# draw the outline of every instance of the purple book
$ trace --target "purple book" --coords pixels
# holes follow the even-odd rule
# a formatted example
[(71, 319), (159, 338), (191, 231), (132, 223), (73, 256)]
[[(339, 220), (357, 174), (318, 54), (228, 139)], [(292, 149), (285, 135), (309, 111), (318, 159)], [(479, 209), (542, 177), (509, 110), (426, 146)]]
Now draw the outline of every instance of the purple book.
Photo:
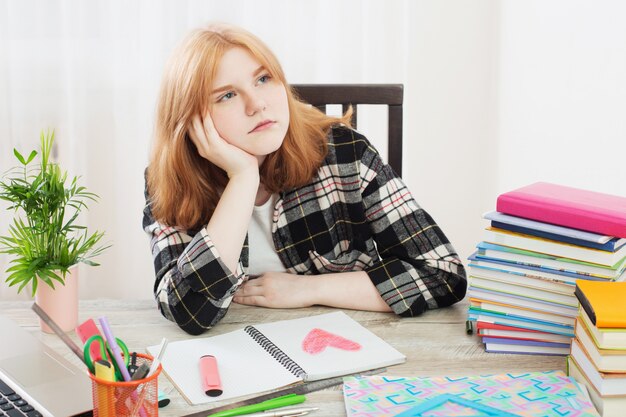
[(546, 342), (527, 340), (510, 339), (504, 338), (483, 337), (483, 342), (485, 345), (485, 350), (488, 352), (507, 353), (528, 354), (555, 355), (568, 355), (570, 350), (570, 345), (566, 343)]
[(483, 338), (483, 342), (486, 343), (509, 344), (516, 345), (539, 346), (561, 348), (569, 348), (570, 344), (566, 343), (550, 342), (546, 342), (530, 340), (511, 339), (505, 338), (497, 338), (485, 336)]

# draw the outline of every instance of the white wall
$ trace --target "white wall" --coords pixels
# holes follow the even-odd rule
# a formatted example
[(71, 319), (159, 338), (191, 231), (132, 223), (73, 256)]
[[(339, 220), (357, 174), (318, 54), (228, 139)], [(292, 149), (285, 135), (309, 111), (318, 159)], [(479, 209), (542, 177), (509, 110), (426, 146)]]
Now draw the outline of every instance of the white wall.
[(497, 189), (501, 192), (539, 180), (550, 181), (567, 185), (626, 196), (626, 175), (622, 172), (626, 149), (626, 2), (617, 0), (605, 1), (533, 0), (529, 1), (507, 1), (502, 4), (500, 60), (498, 152)]
[[(540, 179), (626, 195), (620, 163), (624, 155), (626, 46), (626, 4), (619, 2), (525, 1), (383, 0), (251, 1), (126, 1), (86, 2), (30, 0), (7, 0), (0, 9), (0, 172), (13, 163), (10, 148), (33, 149), (41, 128), (56, 127), (60, 162), (102, 198), (83, 218), (90, 228), (104, 230), (113, 247), (101, 258), (99, 268), (81, 267), (81, 297), (152, 298), (153, 273), (147, 237), (141, 229), (143, 170), (147, 161), (157, 89), (165, 59), (186, 31), (210, 20), (223, 20), (244, 26), (264, 39), (278, 55), (291, 83), (405, 83), (404, 177), (419, 203), (435, 217), (464, 259), (480, 239), (483, 212), (494, 208), (496, 194)], [(363, 124), (363, 130), (381, 147), (379, 121)], [(16, 298), (15, 291), (0, 284), (1, 299)], [(0, 231), (5, 232), (9, 216), (2, 210)], [(0, 270), (5, 271), (7, 258), (0, 255)]]
[(459, 2), (448, 1), (411, 2), (409, 17), (408, 71), (405, 102), (404, 177), (417, 200), (438, 222), (463, 259), (470, 255), (479, 239), (482, 224), (480, 214), (489, 209), (495, 186), (496, 149), (495, 137), (497, 94), (498, 2), (491, 1)]

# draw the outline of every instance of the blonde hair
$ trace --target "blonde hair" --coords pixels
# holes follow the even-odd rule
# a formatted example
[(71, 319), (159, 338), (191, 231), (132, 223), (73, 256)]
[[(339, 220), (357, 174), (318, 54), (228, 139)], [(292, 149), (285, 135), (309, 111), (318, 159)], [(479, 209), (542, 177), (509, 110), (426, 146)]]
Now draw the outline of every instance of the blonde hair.
[(228, 180), (224, 171), (200, 156), (188, 133), (194, 115), (204, 113), (209, 105), (212, 83), (220, 61), (225, 52), (234, 47), (241, 47), (251, 54), (271, 75), (285, 86), (290, 115), (289, 126), (283, 143), (277, 151), (267, 156), (260, 169), (261, 181), (269, 192), (277, 192), (305, 185), (313, 178), (327, 153), (327, 134), (332, 125), (342, 123), (349, 126), (351, 109), (342, 118), (330, 117), (313, 107), (300, 101), (287, 83), (282, 69), (276, 57), (262, 41), (252, 34), (238, 27), (222, 24), (213, 24), (208, 27), (191, 32), (176, 51), (167, 65), (161, 85), (157, 109), (154, 145), (147, 174), (147, 184), (153, 217), (161, 223), (186, 229), (195, 229), (208, 222)]

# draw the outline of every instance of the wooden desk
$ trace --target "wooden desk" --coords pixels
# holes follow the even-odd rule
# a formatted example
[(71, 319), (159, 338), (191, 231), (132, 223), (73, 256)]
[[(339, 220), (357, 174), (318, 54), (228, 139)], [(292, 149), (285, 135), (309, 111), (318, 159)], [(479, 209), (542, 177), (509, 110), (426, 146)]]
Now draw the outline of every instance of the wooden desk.
[[(345, 312), (407, 356), (406, 363), (388, 368), (386, 375), (411, 376), (433, 376), (437, 375), (458, 376), (494, 373), (554, 370), (565, 370), (565, 359), (561, 357), (528, 355), (491, 354), (485, 352), (483, 346), (475, 335), (466, 335), (465, 322), (467, 314), (467, 301), (448, 308), (430, 311), (417, 318), (400, 318), (388, 313), (376, 313), (353, 311)], [(146, 346), (159, 344), (163, 336), (172, 341), (186, 339), (191, 337), (160, 315), (154, 302), (150, 300), (140, 301), (94, 300), (80, 302), (80, 321), (106, 315), (116, 335), (125, 341), (131, 351), (144, 352)], [(214, 328), (204, 335), (211, 336), (240, 329), (249, 324), (277, 321), (334, 311), (330, 308), (318, 307), (296, 310), (278, 310), (250, 307), (233, 304), (225, 318)], [(30, 309), (31, 302), (0, 302), (0, 313), (12, 319), (79, 366), (79, 361), (57, 336), (42, 333), (39, 328), (38, 319)], [(329, 389), (308, 394), (306, 405), (321, 408), (317, 413), (310, 413), (311, 417), (327, 417), (346, 416), (340, 385)], [(167, 407), (160, 409), (159, 416), (179, 416), (198, 412), (210, 408), (206, 406), (189, 406), (172, 386), (167, 377), (162, 374), (159, 379), (159, 389), (166, 391), (171, 390), (168, 395), (172, 401)], [(78, 342), (77, 337), (72, 333), (72, 338)]]

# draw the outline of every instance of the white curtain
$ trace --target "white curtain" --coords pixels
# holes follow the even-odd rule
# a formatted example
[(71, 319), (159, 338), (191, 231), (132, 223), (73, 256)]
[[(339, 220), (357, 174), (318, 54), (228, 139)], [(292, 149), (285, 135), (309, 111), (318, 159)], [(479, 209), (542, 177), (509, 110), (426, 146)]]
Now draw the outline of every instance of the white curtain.
[[(15, 164), (12, 148), (16, 147), (23, 153), (37, 148), (41, 129), (54, 129), (56, 133), (57, 159), (71, 175), (79, 175), (81, 183), (101, 197), (80, 220), (92, 230), (101, 230), (112, 247), (98, 259), (100, 267), (80, 266), (81, 298), (115, 297), (120, 298), (151, 298), (154, 278), (148, 240), (141, 227), (141, 213), (143, 206), (143, 174), (150, 147), (156, 98), (164, 63), (176, 45), (189, 30), (215, 20), (241, 25), (261, 37), (278, 55), (291, 82), (404, 82), (405, 71), (404, 58), (407, 1), (295, 1), (287, 0), (253, 1), (137, 1), (105, 0), (98, 1), (0, 0), (0, 172)], [(1, 299), (27, 298), (4, 284), (8, 258), (0, 254)], [(1, 205), (0, 234), (6, 232), (12, 214)]]
[[(81, 175), (81, 183), (101, 197), (80, 220), (92, 230), (103, 230), (112, 246), (100, 259), (101, 267), (81, 267), (81, 298), (151, 298), (154, 275), (147, 237), (141, 228), (143, 200), (143, 174), (150, 147), (156, 97), (164, 63), (176, 45), (189, 30), (218, 19), (243, 26), (263, 39), (278, 56), (291, 83), (404, 83), (404, 178), (419, 203), (434, 216), (463, 258), (471, 254), (483, 231), (482, 213), (493, 209), (497, 193), (541, 179), (626, 196), (621, 168), (625, 148), (626, 70), (626, 8), (622, 1), (558, 0), (520, 2), (512, 0), (278, 0), (192, 1), (156, 0), (134, 1), (110, 0), (0, 0), (0, 173), (14, 165), (13, 146), (26, 153), (37, 146), (41, 129), (56, 129), (58, 160), (71, 175)], [(380, 122), (359, 110), (360, 128), (385, 154)], [(8, 257), (0, 255), (0, 299), (26, 298), (4, 284)], [(0, 233), (5, 234), (11, 215), (0, 201)]]

